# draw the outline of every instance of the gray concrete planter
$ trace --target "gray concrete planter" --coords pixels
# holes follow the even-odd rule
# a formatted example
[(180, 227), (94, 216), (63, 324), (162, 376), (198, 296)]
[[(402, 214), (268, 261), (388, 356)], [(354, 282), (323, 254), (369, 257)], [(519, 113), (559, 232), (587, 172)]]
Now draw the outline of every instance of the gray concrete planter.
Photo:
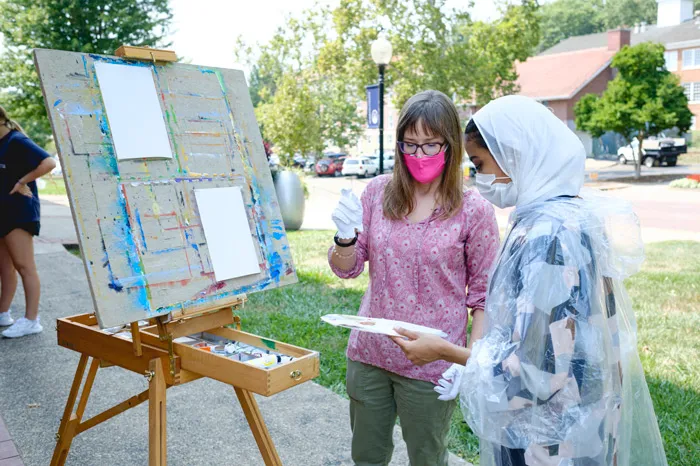
[(302, 182), (296, 173), (289, 171), (279, 171), (275, 177), (274, 182), (275, 187), (282, 218), (286, 229), (289, 230), (296, 230), (300, 229), (303, 222), (305, 205), (305, 197)]

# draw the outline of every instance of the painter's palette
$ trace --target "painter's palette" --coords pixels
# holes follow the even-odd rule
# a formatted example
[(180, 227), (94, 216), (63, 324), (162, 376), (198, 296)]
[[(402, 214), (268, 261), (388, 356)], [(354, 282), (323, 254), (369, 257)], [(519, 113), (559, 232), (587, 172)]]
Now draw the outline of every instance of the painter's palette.
[[(172, 312), (228, 305), (239, 295), (295, 283), (296, 276), (259, 130), (242, 72), (175, 63), (157, 64), (114, 57), (49, 50), (35, 50), (35, 59), (52, 125), (97, 316), (101, 328), (111, 327)], [(95, 67), (98, 62), (145, 68), (152, 73), (173, 157), (154, 159), (118, 157)], [(247, 226), (253, 241), (260, 272), (217, 282), (197, 205), (195, 190), (239, 187), (245, 204)], [(232, 215), (225, 205), (221, 205), (221, 216)]]
[(397, 337), (402, 336), (393, 329), (400, 328), (415, 332), (436, 335), (444, 338), (448, 337), (446, 333), (438, 329), (400, 321), (352, 315), (329, 314), (321, 317), (323, 321), (331, 325), (365, 332), (374, 333)]

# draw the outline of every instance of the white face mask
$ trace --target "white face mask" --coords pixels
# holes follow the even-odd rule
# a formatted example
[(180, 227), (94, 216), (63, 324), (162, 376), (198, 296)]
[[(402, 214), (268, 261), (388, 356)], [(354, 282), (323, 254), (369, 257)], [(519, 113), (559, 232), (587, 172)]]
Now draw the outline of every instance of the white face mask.
[(492, 174), (488, 175), (476, 173), (476, 186), (481, 195), (487, 200), (499, 208), (513, 207), (516, 203), (518, 194), (512, 181), (508, 183), (495, 183), (496, 180), (503, 179), (511, 179), (508, 177), (497, 177)]

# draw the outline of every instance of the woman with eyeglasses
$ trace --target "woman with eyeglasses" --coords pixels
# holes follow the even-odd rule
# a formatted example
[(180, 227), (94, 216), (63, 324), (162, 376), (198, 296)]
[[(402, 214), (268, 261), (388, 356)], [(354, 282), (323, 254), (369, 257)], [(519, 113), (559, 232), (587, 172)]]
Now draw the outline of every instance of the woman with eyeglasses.
[[(473, 315), (472, 336), (480, 335), (488, 273), (499, 247), (499, 234), (493, 207), (474, 190), (464, 191), (462, 169), (463, 143), (457, 109), (447, 96), (437, 91), (424, 91), (410, 98), (401, 110), (396, 135), (398, 155), (392, 175), (376, 177), (364, 190), (361, 201), (346, 190), (332, 216), (338, 230), (328, 254), (330, 266), (337, 276), (348, 279), (359, 276), (369, 262), (370, 281), (358, 315), (403, 321), (439, 329), (447, 333), (447, 341), (465, 347), (469, 309)], [(439, 361), (419, 367), (414, 365), (387, 336), (352, 331), (347, 350), (347, 386), (353, 435), (352, 458), (357, 465), (385, 465), (390, 462), (393, 450), (392, 434), (398, 415), (411, 464), (425, 466), (448, 464), (447, 436), (455, 403), (436, 400), (433, 390), (449, 363)]]

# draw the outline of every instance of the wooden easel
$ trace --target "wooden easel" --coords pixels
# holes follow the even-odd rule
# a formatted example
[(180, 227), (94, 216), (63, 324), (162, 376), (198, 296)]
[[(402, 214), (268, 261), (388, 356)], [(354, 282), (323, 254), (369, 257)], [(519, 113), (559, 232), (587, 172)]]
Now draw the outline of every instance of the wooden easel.
[[(253, 393), (269, 396), (312, 379), (319, 375), (319, 356), (316, 352), (242, 332), (240, 328), (240, 318), (234, 314), (246, 301), (244, 294), (209, 309), (195, 308), (151, 319), (149, 325), (141, 327), (135, 322), (130, 324), (131, 339), (125, 339), (100, 329), (95, 314), (84, 314), (58, 319), (57, 326), (58, 344), (81, 354), (65, 408), (56, 437), (57, 442), (50, 465), (55, 466), (64, 465), (73, 440), (77, 435), (118, 415), (148, 400), (149, 404), (149, 466), (165, 466), (167, 462), (166, 391), (173, 386), (185, 384), (203, 377), (212, 378), (233, 386), (265, 464), (269, 466), (278, 466), (282, 464), (259, 409)], [(87, 420), (82, 420), (98, 369), (111, 366), (116, 366), (145, 376), (149, 384), (148, 389)], [(270, 369), (262, 369), (174, 341), (180, 337), (207, 332), (223, 338), (263, 348), (270, 348), (295, 359)], [(134, 47), (122, 46), (115, 55), (135, 59), (172, 62), (178, 60), (174, 52)], [(87, 377), (83, 380), (89, 362)]]
[[(266, 466), (277, 466), (282, 464), (252, 392), (269, 395), (312, 379), (318, 375), (319, 367), (318, 353), (245, 333), (240, 331), (240, 318), (234, 315), (230, 306), (173, 320), (158, 318), (155, 324), (140, 328), (136, 323), (131, 325), (132, 342), (99, 330), (94, 314), (85, 314), (59, 319), (57, 328), (59, 345), (78, 351), (81, 355), (57, 435), (57, 443), (50, 466), (63, 466), (75, 436), (145, 401), (149, 400), (149, 466), (166, 466), (166, 389), (176, 385), (182, 385), (206, 376), (232, 384)], [(298, 359), (270, 370), (260, 369), (185, 345), (173, 343), (173, 339), (204, 331), (260, 347), (274, 346), (276, 350)], [(116, 366), (146, 376), (150, 388), (85, 421), (83, 417), (98, 368)], [(245, 301), (243, 297), (233, 308), (238, 309)], [(88, 373), (84, 383), (82, 381), (90, 359)], [(235, 325), (239, 330), (230, 329), (228, 325)]]

